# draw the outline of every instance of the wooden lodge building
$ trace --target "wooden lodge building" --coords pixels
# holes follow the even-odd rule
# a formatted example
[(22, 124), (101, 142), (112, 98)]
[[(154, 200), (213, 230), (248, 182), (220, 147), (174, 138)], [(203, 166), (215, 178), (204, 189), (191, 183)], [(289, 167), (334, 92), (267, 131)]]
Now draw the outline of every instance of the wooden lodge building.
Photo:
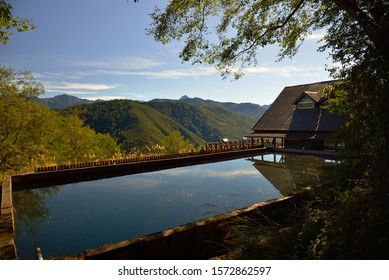
[(253, 144), (256, 141), (261, 143), (265, 146), (279, 146), (291, 149), (324, 150), (327, 145), (326, 137), (328, 141), (328, 133), (343, 125), (346, 119), (345, 116), (334, 115), (322, 107), (326, 99), (325, 99), (321, 92), (327, 86), (335, 81), (327, 81), (323, 82), (285, 87), (266, 112), (255, 125), (251, 134), (247, 135), (251, 140)]

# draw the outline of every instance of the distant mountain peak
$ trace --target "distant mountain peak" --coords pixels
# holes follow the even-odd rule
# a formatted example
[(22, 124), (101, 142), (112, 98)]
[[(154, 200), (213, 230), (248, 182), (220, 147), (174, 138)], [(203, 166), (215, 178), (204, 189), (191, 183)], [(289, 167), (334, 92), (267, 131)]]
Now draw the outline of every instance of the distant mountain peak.
[(82, 99), (71, 95), (65, 94), (60, 94), (62, 95), (58, 95), (51, 98), (38, 98), (38, 101), (50, 108), (53, 109), (63, 109), (72, 106), (94, 103), (95, 101), (90, 100), (86, 99)]
[(180, 101), (182, 101), (188, 99), (190, 98), (186, 95), (183, 95), (179, 100)]

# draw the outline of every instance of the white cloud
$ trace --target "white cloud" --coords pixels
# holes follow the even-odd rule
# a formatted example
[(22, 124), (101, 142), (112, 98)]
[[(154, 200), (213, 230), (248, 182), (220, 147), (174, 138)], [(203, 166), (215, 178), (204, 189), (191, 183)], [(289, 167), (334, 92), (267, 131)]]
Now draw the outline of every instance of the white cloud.
[(80, 83), (66, 83), (65, 81), (63, 89), (64, 88), (67, 89), (72, 89), (91, 90), (104, 90), (111, 89), (116, 87), (115, 85), (99, 84)]
[(318, 41), (322, 39), (325, 35), (324, 33), (312, 33), (314, 34), (309, 34), (306, 38), (306, 40), (311, 40)]
[[(219, 73), (215, 68), (210, 66), (211, 67), (195, 67), (183, 69), (170, 69), (150, 71), (133, 71), (111, 70), (96, 70), (95, 74), (103, 75), (132, 76), (138, 76), (150, 79), (171, 79), (194, 78), (198, 78), (206, 76), (214, 75)], [(274, 76), (290, 77), (294, 75), (307, 76), (315, 76), (323, 71), (322, 66), (310, 66), (302, 65), (300, 66), (278, 66), (270, 67), (266, 66), (250, 67), (244, 69), (244, 72), (249, 75), (260, 74), (266, 74)]]
[(101, 96), (97, 95), (98, 96), (89, 96), (85, 99), (92, 100), (98, 100), (98, 99), (102, 100), (106, 100), (123, 99), (128, 99), (128, 97), (126, 96), (121, 96), (117, 95), (117, 96), (112, 95), (108, 96), (109, 95), (105, 96)]
[(169, 78), (173, 79), (184, 78), (197, 78), (203, 76), (208, 76), (217, 73), (216, 69), (212, 67), (202, 67), (198, 68), (182, 69), (164, 70), (157, 72), (141, 72), (141, 75), (154, 79), (164, 79)]
[(37, 79), (79, 79), (83, 77), (80, 75), (71, 74), (67, 74), (59, 72), (42, 72), (40, 73), (33, 73), (34, 77)]
[(142, 57), (132, 56), (120, 56), (122, 57), (117, 57), (104, 59), (100, 60), (82, 60), (71, 62), (72, 66), (76, 66), (92, 68), (115, 69), (126, 70), (132, 70), (147, 69), (157, 67), (163, 65), (164, 63), (154, 59)]
[[(99, 84), (85, 83), (72, 83), (66, 82), (58, 83), (52, 82), (44, 82), (43, 84), (46, 92), (49, 93), (59, 94), (78, 95), (87, 95), (89, 99), (103, 99), (100, 95), (102, 91), (111, 89), (116, 88), (120, 85)], [(91, 96), (98, 96), (100, 97), (95, 98)], [(114, 99), (115, 97), (110, 98)]]
[(294, 66), (266, 67), (267, 66), (251, 67), (246, 69), (246, 73), (249, 74), (269, 74), (273, 76), (275, 76), (290, 77), (294, 75), (307, 76), (315, 76), (322, 72), (322, 66), (308, 66), (302, 65), (298, 67)]
[[(56, 93), (61, 92), (62, 94), (75, 95), (85, 95), (98, 94), (98, 92), (86, 91), (76, 91), (68, 90), (52, 89), (47, 89), (44, 91), (48, 92), (52, 92)], [(88, 98), (89, 100), (89, 97)]]
[(198, 67), (200, 68), (178, 69), (173, 69), (150, 71), (125, 71), (105, 70), (101, 70), (95, 71), (101, 74), (110, 75), (123, 75), (136, 76), (140, 76), (151, 79), (169, 79), (192, 78), (198, 78), (198, 77), (211, 75), (217, 73), (217, 70), (212, 67)]
[(99, 90), (105, 90), (112, 89), (117, 87), (117, 85), (100, 84), (82, 83), (72, 83), (64, 82), (59, 84), (47, 83), (45, 84), (45, 88), (47, 91), (62, 90)]

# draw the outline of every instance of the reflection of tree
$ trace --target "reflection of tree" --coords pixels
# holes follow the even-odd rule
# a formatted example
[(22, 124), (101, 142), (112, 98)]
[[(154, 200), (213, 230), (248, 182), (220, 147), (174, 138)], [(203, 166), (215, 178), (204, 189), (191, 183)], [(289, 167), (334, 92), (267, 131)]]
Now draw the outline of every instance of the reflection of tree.
[(284, 195), (288, 194), (294, 190), (311, 185), (318, 184), (324, 182), (327, 174), (325, 168), (329, 165), (326, 164), (324, 159), (316, 157), (306, 156), (282, 155), (281, 160), (277, 161), (270, 161), (255, 159), (250, 160), (254, 162), (253, 166), (276, 188)]
[(26, 189), (18, 191), (13, 191), (13, 203), (15, 210), (16, 220), (15, 218), (16, 226), (16, 234), (23, 232), (25, 234), (32, 234), (38, 231), (42, 218), (49, 216), (49, 210), (46, 206), (46, 198), (54, 196), (60, 191), (58, 186), (53, 187), (49, 187), (34, 189)]

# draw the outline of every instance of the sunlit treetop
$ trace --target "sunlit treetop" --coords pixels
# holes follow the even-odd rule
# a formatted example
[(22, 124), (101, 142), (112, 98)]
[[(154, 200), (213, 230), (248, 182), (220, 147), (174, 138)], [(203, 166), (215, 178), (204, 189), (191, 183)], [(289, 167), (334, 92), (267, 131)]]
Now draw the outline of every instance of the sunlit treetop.
[(165, 44), (175, 40), (184, 40), (184, 46), (180, 53), (180, 58), (184, 61), (190, 61), (194, 63), (205, 63), (215, 65), (224, 76), (233, 73), (236, 79), (241, 76), (245, 67), (257, 65), (259, 50), (265, 46), (274, 45), (279, 47), (278, 60), (294, 56), (302, 43), (307, 36), (318, 30), (324, 30), (328, 33), (323, 39), (323, 46), (320, 50), (331, 49), (335, 60), (342, 60), (349, 59), (357, 49), (366, 49), (365, 45), (355, 46), (364, 42), (380, 50), (385, 50), (386, 54), (381, 55), (388, 57), (389, 27), (388, 20), (389, 2), (374, 0), (370, 1), (330, 0), (229, 0), (171, 0), (165, 8), (156, 7), (151, 16), (153, 23), (147, 34), (153, 35), (155, 40)]

